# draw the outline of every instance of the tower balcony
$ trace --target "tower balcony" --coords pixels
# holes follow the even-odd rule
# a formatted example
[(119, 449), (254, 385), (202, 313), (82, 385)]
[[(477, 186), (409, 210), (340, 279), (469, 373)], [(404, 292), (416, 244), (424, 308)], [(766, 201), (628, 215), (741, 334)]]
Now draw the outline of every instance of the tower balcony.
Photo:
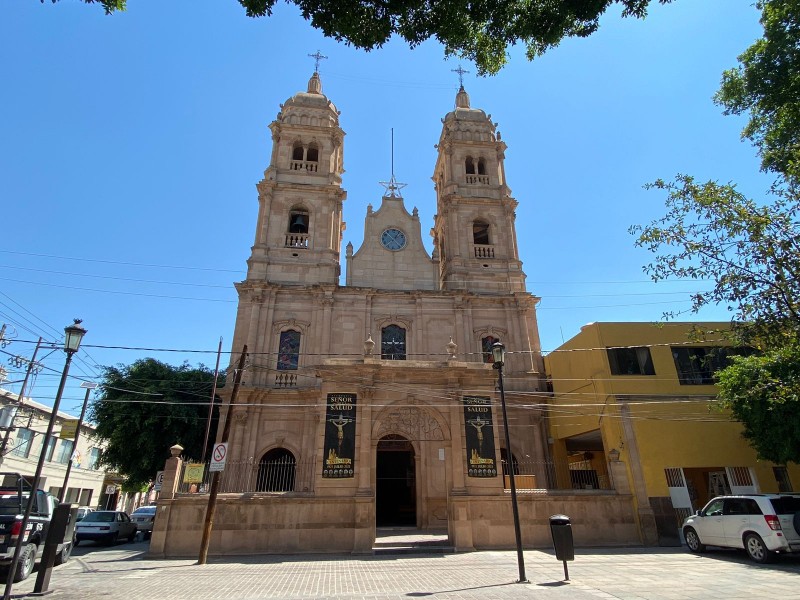
[(488, 175), (466, 174), (466, 184), (476, 184), (487, 185), (490, 183)]
[(495, 250), (493, 245), (474, 244), (476, 245), (473, 245), (475, 258), (482, 259), (495, 259)]
[(309, 235), (306, 233), (286, 233), (285, 240), (285, 247), (289, 248), (304, 249), (308, 249), (309, 245)]
[(303, 171), (316, 173), (318, 170), (319, 162), (317, 161), (292, 160), (290, 163), (290, 170), (295, 171)]

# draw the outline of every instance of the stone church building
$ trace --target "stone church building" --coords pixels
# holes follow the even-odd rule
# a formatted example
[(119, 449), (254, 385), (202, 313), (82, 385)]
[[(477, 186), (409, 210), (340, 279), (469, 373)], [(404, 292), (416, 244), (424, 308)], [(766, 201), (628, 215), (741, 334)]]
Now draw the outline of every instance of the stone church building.
[[(547, 424), (540, 409), (545, 386), (536, 312), (538, 298), (527, 291), (517, 245), (515, 207), (504, 169), (505, 144), (484, 110), (473, 108), (463, 85), (456, 95), (454, 109), (444, 115), (433, 174), (436, 211), (433, 224), (424, 224), (434, 239), (432, 256), (425, 249), (418, 210), (409, 211), (392, 176), (384, 196), (366, 210), (363, 242), (342, 248), (346, 192), (342, 187), (345, 147), (338, 109), (323, 93), (319, 73), (313, 73), (306, 90), (286, 99), (271, 126), (271, 161), (257, 187), (259, 208), (246, 279), (236, 284), (239, 300), (232, 351), (232, 367), (246, 344), (249, 354), (235, 405), (221, 415), (231, 419), (227, 463), (210, 552), (371, 552), (378, 527), (403, 526), (446, 532), (455, 550), (513, 547), (514, 535), (505, 466), (511, 458), (534, 465), (529, 487), (549, 488)], [(525, 543), (549, 544), (548, 515), (569, 510), (586, 515), (587, 497), (560, 496), (556, 507), (546, 495), (528, 495), (519, 501)], [(167, 555), (191, 554), (205, 506), (203, 499), (175, 498), (169, 519), (185, 536), (153, 535), (151, 553)], [(639, 541), (629, 506), (612, 494), (601, 501), (615, 526), (596, 539)], [(504, 374), (512, 448), (505, 448), (496, 370), (492, 368), (489, 349), (499, 339), (508, 350)], [(230, 401), (231, 385), (222, 394)]]

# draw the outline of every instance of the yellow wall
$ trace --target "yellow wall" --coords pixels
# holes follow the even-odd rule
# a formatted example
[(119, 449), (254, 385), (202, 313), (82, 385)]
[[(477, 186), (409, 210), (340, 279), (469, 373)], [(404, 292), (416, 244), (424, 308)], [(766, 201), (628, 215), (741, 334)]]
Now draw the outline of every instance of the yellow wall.
[[(562, 447), (566, 438), (599, 429), (606, 451), (615, 448), (621, 451), (620, 459), (631, 466), (630, 441), (622, 427), (621, 406), (627, 405), (647, 497), (669, 495), (664, 469), (671, 467), (752, 467), (762, 492), (778, 492), (771, 463), (758, 461), (755, 452), (741, 436), (742, 427), (717, 408), (714, 399), (717, 389), (712, 385), (680, 385), (670, 346), (730, 346), (720, 334), (708, 333), (703, 341), (689, 340), (691, 330), (708, 331), (727, 327), (726, 323), (594, 323), (583, 327), (581, 332), (545, 357), (546, 370), (552, 381), (554, 394), (549, 415), (550, 434), (554, 441), (554, 448)], [(620, 346), (649, 346), (656, 375), (612, 375), (605, 348)], [(800, 466), (789, 466), (789, 475), (795, 490), (800, 490)]]

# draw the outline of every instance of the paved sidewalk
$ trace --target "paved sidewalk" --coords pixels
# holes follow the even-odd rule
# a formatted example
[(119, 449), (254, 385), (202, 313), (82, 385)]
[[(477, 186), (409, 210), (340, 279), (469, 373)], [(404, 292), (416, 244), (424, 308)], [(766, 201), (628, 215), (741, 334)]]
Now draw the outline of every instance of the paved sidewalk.
[[(800, 556), (785, 557), (776, 564), (764, 566), (749, 563), (742, 552), (718, 551), (697, 557), (680, 548), (577, 549), (576, 561), (569, 563), (570, 582), (564, 582), (563, 566), (551, 553), (527, 549), (524, 554), (529, 584), (514, 584), (518, 573), (515, 551), (490, 551), (445, 555), (349, 556), (267, 556), (215, 559), (201, 567), (193, 560), (145, 560), (146, 543), (120, 545), (113, 548), (88, 547), (76, 549), (77, 556), (53, 572), (50, 588), (54, 600), (121, 598), (177, 600), (268, 599), (393, 600), (423, 598), (440, 600), (585, 599), (665, 600), (719, 598), (748, 600), (761, 597), (800, 598)], [(20, 597), (33, 589), (35, 575), (14, 587), (13, 596)]]

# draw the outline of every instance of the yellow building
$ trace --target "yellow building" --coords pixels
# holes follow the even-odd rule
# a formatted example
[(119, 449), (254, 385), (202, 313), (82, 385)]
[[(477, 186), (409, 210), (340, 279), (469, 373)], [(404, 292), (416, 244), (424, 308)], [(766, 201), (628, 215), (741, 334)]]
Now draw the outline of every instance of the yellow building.
[(788, 467), (757, 460), (755, 452), (741, 435), (742, 427), (717, 407), (713, 373), (733, 350), (718, 330), (729, 326), (725, 323), (592, 323), (545, 358), (547, 372), (552, 381), (553, 397), (550, 415), (550, 433), (555, 463), (571, 465), (568, 473), (563, 467), (557, 476), (585, 482), (587, 471), (599, 480), (609, 476), (618, 491), (629, 487), (634, 500), (643, 543), (676, 543), (683, 518), (718, 494), (790, 491), (800, 489), (800, 469), (796, 464)]

